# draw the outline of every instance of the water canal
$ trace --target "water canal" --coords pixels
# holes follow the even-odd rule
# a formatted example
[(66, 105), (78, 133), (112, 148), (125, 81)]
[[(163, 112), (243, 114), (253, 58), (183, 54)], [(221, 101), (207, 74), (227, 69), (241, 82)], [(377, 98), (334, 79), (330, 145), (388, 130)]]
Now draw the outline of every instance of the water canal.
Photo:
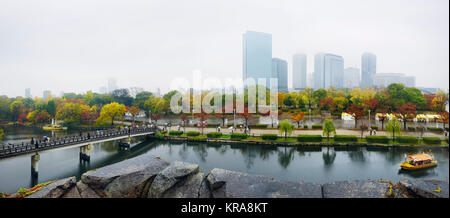
[[(151, 141), (136, 142), (129, 151), (119, 150), (118, 141), (93, 145), (91, 152), (91, 161), (87, 163), (79, 163), (79, 149), (75, 148), (55, 151), (41, 154), (39, 165), (39, 178), (32, 178), (30, 168), (31, 157), (19, 157), (0, 161), (0, 191), (12, 193), (23, 187), (29, 187), (35, 184), (59, 178), (74, 176), (80, 177), (84, 172), (140, 155), (155, 155), (160, 156), (168, 161), (181, 161), (199, 164), (202, 171), (207, 172), (214, 168), (220, 168), (256, 174), (265, 175), (282, 180), (297, 181), (301, 180), (322, 183), (333, 181), (352, 179), (384, 179), (396, 181), (401, 177), (413, 178), (438, 179), (449, 180), (449, 154), (448, 149), (434, 149), (430, 151), (438, 161), (438, 166), (434, 168), (410, 173), (403, 173), (399, 171), (398, 164), (403, 161), (404, 155), (431, 150), (420, 148), (398, 148), (394, 149), (382, 148), (337, 148), (329, 147), (304, 148), (245, 145), (213, 144)], [(19, 142), (50, 134), (39, 129), (29, 128), (7, 128), (3, 143), (12, 142)]]

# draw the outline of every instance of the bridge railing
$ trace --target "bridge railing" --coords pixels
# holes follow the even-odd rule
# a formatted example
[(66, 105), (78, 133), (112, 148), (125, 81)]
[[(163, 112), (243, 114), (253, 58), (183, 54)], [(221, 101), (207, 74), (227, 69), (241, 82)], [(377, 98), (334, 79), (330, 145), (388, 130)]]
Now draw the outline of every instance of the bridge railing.
[(33, 143), (29, 142), (24, 142), (13, 144), (0, 144), (0, 158), (8, 156), (21, 154), (30, 152), (35, 151), (45, 150), (53, 148), (66, 146), (86, 142), (97, 141), (103, 139), (112, 138), (127, 135), (131, 135), (141, 133), (158, 131), (158, 129), (154, 127), (142, 127), (138, 128), (130, 128), (126, 129), (122, 128), (118, 129), (119, 128), (105, 130), (93, 131), (78, 134), (73, 134), (62, 137), (51, 138), (49, 141), (39, 140), (34, 140)]

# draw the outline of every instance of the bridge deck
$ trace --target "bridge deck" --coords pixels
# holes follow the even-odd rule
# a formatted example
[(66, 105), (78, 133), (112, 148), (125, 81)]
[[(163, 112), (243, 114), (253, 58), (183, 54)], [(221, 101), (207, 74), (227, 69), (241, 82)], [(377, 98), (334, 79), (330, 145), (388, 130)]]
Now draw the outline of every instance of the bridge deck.
[(138, 129), (120, 130), (116, 129), (96, 132), (92, 132), (84, 133), (80, 136), (81, 135), (73, 135), (62, 138), (51, 139), (50, 142), (42, 142), (42, 140), (38, 141), (33, 144), (29, 143), (9, 144), (0, 145), (0, 160), (12, 157), (26, 155), (31, 155), (37, 152), (41, 153), (44, 152), (70, 148), (83, 146), (90, 144), (122, 139), (129, 137), (129, 136), (134, 137), (148, 135), (152, 134), (157, 130), (153, 128), (136, 128)]

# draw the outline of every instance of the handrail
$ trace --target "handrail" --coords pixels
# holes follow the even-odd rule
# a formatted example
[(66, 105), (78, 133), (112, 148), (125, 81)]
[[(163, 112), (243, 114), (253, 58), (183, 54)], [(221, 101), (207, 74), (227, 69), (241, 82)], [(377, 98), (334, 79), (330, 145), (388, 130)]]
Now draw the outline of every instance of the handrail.
[[(144, 128), (140, 127), (142, 128), (116, 129), (100, 130), (81, 133), (77, 135), (73, 134), (62, 137), (58, 137), (52, 140), (51, 138), (49, 142), (41, 140), (33, 140), (33, 144), (26, 142), (25, 144), (24, 142), (13, 144), (0, 144), (0, 159), (7, 157), (44, 150), (71, 145), (79, 144), (85, 142), (97, 141), (102, 139), (113, 138), (126, 135), (132, 136), (134, 134), (149, 132), (149, 133), (159, 131), (159, 129), (154, 127), (148, 127)], [(97, 139), (99, 140), (92, 140)]]

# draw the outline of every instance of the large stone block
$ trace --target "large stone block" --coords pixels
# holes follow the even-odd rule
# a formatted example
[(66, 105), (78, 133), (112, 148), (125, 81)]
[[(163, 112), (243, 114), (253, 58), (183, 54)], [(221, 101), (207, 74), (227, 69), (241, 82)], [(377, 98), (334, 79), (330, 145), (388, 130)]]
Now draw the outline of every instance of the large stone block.
[(449, 198), (449, 182), (441, 180), (432, 180), (434, 179), (426, 180), (410, 179), (402, 178), (399, 183), (399, 187), (402, 192), (410, 197), (427, 198)]
[(60, 198), (74, 187), (75, 187), (76, 182), (76, 178), (74, 177), (69, 177), (67, 178), (58, 180), (54, 182), (53, 182), (34, 193), (26, 197), (29, 198)]
[(322, 189), (324, 198), (386, 198), (389, 191), (389, 183), (386, 183), (375, 181), (349, 180), (350, 181), (340, 181), (323, 184)]
[(143, 155), (117, 163), (92, 171), (82, 174), (81, 181), (92, 189), (101, 197), (118, 198), (116, 197), (125, 198), (131, 198), (146, 197), (150, 185), (157, 174), (167, 167), (169, 163), (161, 158), (150, 155)]
[(295, 198), (322, 198), (321, 188), (320, 184), (300, 182), (280, 181), (275, 179), (263, 176), (244, 173), (214, 168), (207, 176), (206, 181), (211, 192), (211, 196), (215, 198)]
[(203, 173), (199, 173), (199, 166), (195, 164), (186, 163), (175, 161), (165, 169), (158, 174), (153, 181), (150, 187), (148, 194), (148, 198), (198, 198), (200, 188), (202, 181), (204, 177)]

